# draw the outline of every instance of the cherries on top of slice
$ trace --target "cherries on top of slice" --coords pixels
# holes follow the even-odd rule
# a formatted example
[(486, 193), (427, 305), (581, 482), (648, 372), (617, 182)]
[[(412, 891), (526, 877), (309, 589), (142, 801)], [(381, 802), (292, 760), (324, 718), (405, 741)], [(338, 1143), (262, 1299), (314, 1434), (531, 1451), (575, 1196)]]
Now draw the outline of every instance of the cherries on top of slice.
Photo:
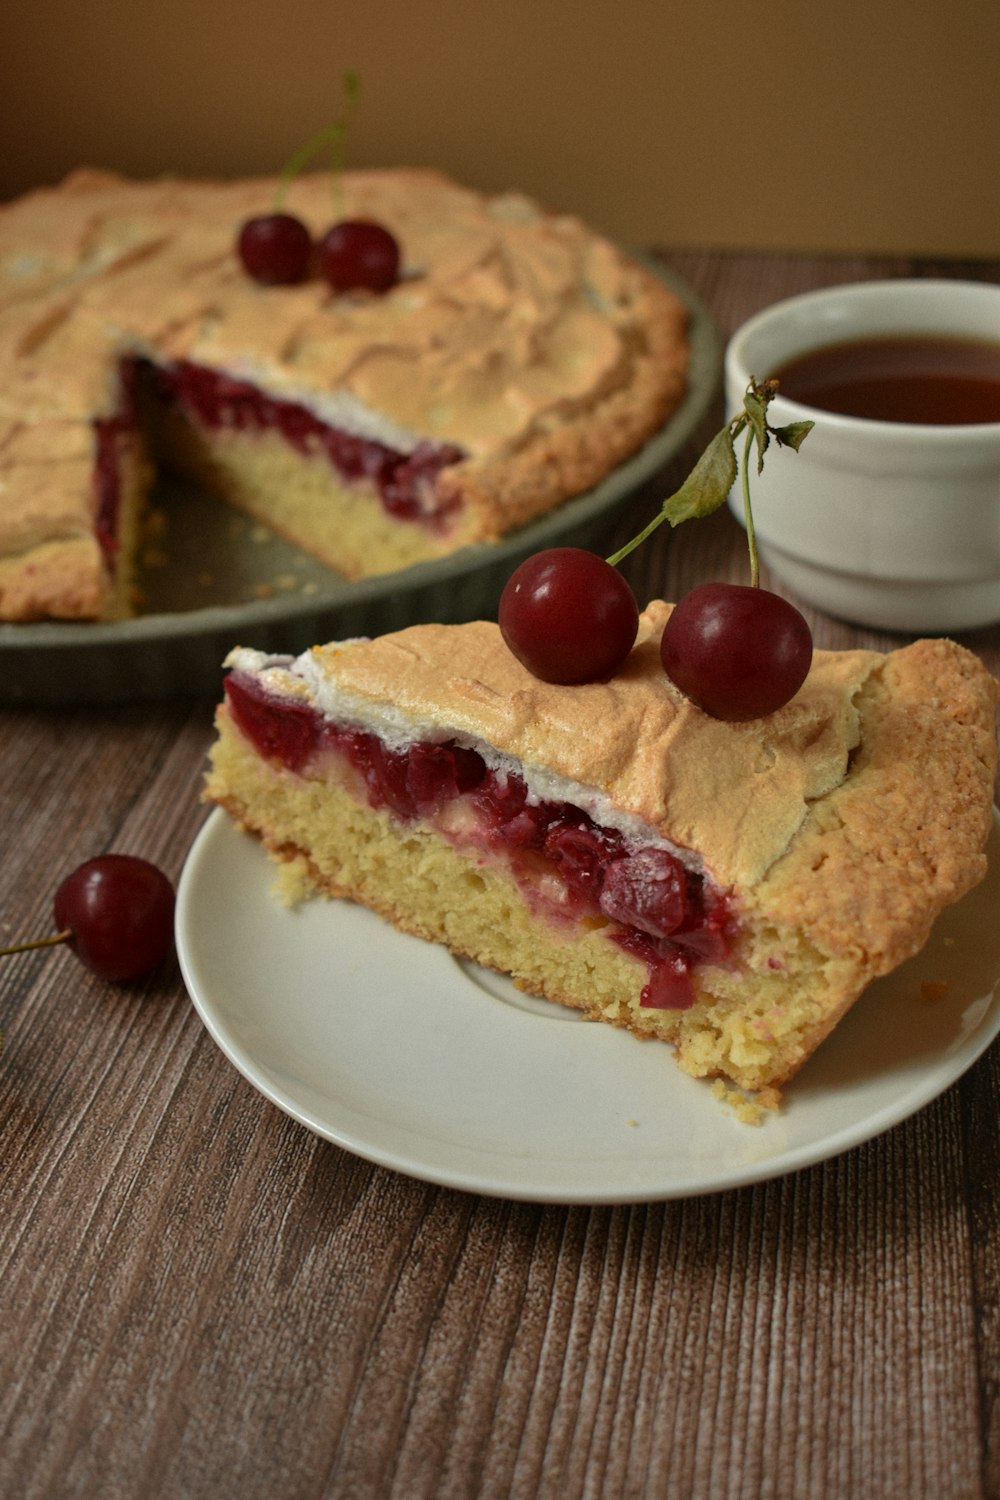
[(390, 230), (373, 221), (358, 219), (338, 221), (314, 244), (307, 226), (295, 216), (282, 211), (249, 218), (241, 227), (236, 248), (244, 269), (253, 280), (265, 285), (291, 285), (304, 281), (314, 265), (337, 293), (359, 290), (384, 293), (399, 280), (400, 248)]
[(807, 676), (812, 658), (812, 638), (806, 619), (787, 601), (761, 587), (749, 484), (751, 451), (756, 447), (758, 475), (770, 443), (797, 451), (813, 427), (812, 421), (773, 426), (766, 415), (778, 388), (777, 381), (751, 379), (741, 407), (712, 439), (681, 487), (664, 501), (658, 515), (607, 560), (572, 548), (550, 549), (526, 560), (508, 581), (499, 603), (499, 626), (509, 648), (534, 675), (553, 683), (585, 683), (609, 677), (624, 661), (635, 641), (638, 613), (630, 587), (616, 572), (616, 565), (666, 520), (673, 526), (694, 517), (707, 516), (725, 504), (740, 469), (734, 440), (743, 435), (742, 485), (751, 577), (750, 587), (717, 581), (692, 590), (674, 609), (663, 632), (660, 652), (663, 668), (680, 691), (705, 712), (724, 721), (750, 720), (775, 712), (795, 696)]
[[(763, 588), (716, 582), (693, 588), (674, 608), (661, 638), (660, 653), (665, 673), (688, 698), (710, 716), (727, 721), (747, 720), (775, 712), (792, 698), (804, 682), (812, 659), (812, 637), (803, 615), (784, 599)], [(513, 574), (502, 592), (498, 615), (500, 630), (509, 649), (534, 676), (549, 683), (567, 685), (607, 680), (621, 667), (635, 642), (639, 614), (632, 590), (618, 570), (602, 558), (579, 548), (552, 548), (529, 557)]]
[(498, 625), (509, 649), (533, 675), (548, 683), (577, 684), (609, 678), (621, 666), (636, 640), (639, 611), (631, 587), (621, 573), (598, 555), (573, 546), (545, 550), (526, 559), (509, 578), (499, 602)]

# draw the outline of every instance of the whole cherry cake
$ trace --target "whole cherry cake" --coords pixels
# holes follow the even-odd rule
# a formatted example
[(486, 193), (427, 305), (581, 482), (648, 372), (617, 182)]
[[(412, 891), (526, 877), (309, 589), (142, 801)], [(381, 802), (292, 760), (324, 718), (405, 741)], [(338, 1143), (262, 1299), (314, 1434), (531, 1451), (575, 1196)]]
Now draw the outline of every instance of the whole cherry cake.
[(513, 655), (495, 624), (423, 625), (374, 639), (329, 643), (292, 660), (240, 648), (231, 654), (206, 792), (286, 866), (288, 883), (363, 902), (401, 928), (512, 976), (519, 987), (673, 1045), (682, 1068), (760, 1094), (788, 1081), (871, 981), (920, 950), (938, 913), (983, 878), (996, 764), (995, 684), (973, 655), (948, 641), (921, 641), (890, 653), (817, 651), (802, 686), (782, 708), (738, 723), (712, 717), (682, 694), (662, 669), (660, 639), (672, 607), (655, 601), (640, 617), (636, 644), (606, 680), (562, 685), (540, 680)]
[[(344, 243), (328, 227), (336, 212), (328, 173), (305, 174), (291, 183), (285, 216), (264, 213), (275, 197), (275, 180), (134, 182), (88, 169), (0, 210), (0, 619), (111, 618), (129, 613), (141, 508), (155, 466), (169, 464), (305, 548), (347, 577), (383, 573), (500, 537), (596, 484), (656, 431), (683, 396), (687, 358), (684, 307), (662, 281), (571, 217), (548, 214), (519, 194), (484, 197), (428, 170), (354, 171), (337, 177), (338, 213), (353, 227), (346, 259), (377, 258), (387, 240), (397, 258), (358, 288), (343, 282)], [(241, 226), (262, 219), (264, 234), (241, 235)]]

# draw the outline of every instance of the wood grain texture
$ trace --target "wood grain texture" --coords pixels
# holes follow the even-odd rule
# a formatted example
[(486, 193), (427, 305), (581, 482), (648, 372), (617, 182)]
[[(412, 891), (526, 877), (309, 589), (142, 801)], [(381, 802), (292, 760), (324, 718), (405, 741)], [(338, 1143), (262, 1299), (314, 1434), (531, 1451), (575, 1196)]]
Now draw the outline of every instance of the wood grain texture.
[[(1000, 1497), (1000, 1058), (995, 1047), (941, 1099), (883, 1137), (830, 1162), (779, 1181), (689, 1201), (595, 1209), (517, 1204), (431, 1187), (355, 1159), (289, 1121), (236, 1074), (201, 1028), (174, 967), (133, 989), (112, 991), (60, 950), (7, 959), (0, 974), (0, 1151), (0, 1494), (21, 1500), (481, 1500), (586, 1497), (590, 1500), (799, 1500), (803, 1497)], [(57, 874), (104, 847), (147, 854), (175, 877), (204, 815), (198, 796), (212, 704), (198, 700), (115, 710), (11, 711), (0, 717), (0, 935), (43, 933)], [(848, 278), (907, 273), (1000, 277), (1000, 267), (688, 253), (664, 256), (702, 295), (725, 333), (758, 307), (787, 293)], [(638, 595), (676, 594), (705, 576), (745, 576), (740, 528), (724, 513), (672, 535), (662, 531), (628, 563)], [(889, 645), (892, 639), (812, 615), (819, 645)], [(676, 483), (720, 417), (722, 405), (659, 484)], [(967, 639), (999, 671), (1000, 630)], [(657, 485), (636, 506), (656, 508)]]

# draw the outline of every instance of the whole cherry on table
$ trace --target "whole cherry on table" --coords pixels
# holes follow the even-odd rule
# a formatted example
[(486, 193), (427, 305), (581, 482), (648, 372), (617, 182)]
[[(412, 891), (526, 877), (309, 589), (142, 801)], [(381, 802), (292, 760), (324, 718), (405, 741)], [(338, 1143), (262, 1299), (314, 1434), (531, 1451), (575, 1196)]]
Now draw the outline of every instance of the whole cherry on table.
[(55, 892), (53, 911), (57, 931), (48, 937), (22, 942), (0, 949), (0, 956), (61, 944), (69, 946), (82, 963), (100, 977), (117, 983), (139, 979), (159, 966), (169, 954), (173, 942), (174, 890), (167, 876), (154, 864), (137, 856), (107, 852), (86, 861), (65, 877)]

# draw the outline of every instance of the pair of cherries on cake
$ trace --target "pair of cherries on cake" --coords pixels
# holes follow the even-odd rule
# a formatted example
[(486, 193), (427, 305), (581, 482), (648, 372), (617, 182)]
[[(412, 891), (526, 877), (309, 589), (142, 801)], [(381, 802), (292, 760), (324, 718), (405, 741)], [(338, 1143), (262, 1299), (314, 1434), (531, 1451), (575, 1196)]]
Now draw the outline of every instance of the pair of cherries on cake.
[(295, 152), (280, 174), (278, 200), (272, 211), (246, 219), (239, 231), (236, 251), (245, 270), (252, 279), (264, 285), (292, 285), (303, 281), (315, 271), (338, 293), (363, 290), (379, 294), (389, 290), (399, 280), (400, 248), (395, 236), (382, 223), (360, 218), (336, 220), (316, 242), (304, 222), (281, 207), (282, 194), (321, 146), (332, 150), (331, 186), (335, 191), (342, 169), (350, 117), (360, 91), (360, 78), (354, 69), (347, 69), (343, 79), (345, 111), (342, 117), (323, 127)]
[[(674, 609), (661, 635), (660, 654), (667, 675), (688, 699), (715, 718), (733, 721), (747, 720), (771, 713), (791, 700), (806, 678), (812, 655), (811, 633), (804, 617), (787, 600), (759, 587), (712, 581), (692, 589)], [(581, 548), (553, 548), (530, 557), (513, 573), (500, 600), (499, 625), (507, 645), (532, 674), (545, 682), (566, 685), (605, 680), (620, 668), (635, 642), (640, 615), (629, 582), (608, 561)]]
[(736, 477), (735, 437), (746, 430), (743, 495), (751, 564), (751, 584), (709, 582), (690, 590), (673, 609), (661, 636), (660, 653), (665, 673), (680, 691), (707, 714), (724, 721), (744, 721), (768, 715), (787, 704), (806, 680), (812, 657), (812, 635), (802, 614), (788, 601), (758, 585), (759, 571), (746, 466), (754, 441), (758, 448), (758, 473), (770, 439), (796, 450), (813, 424), (804, 422), (776, 429), (767, 422), (767, 407), (777, 389), (774, 382), (751, 383), (743, 408), (714, 439), (684, 485), (664, 503), (660, 513), (642, 533), (608, 560), (578, 547), (553, 548), (528, 557), (512, 575), (501, 596), (497, 621), (508, 648), (536, 678), (565, 686), (608, 679), (622, 666), (636, 639), (640, 613), (631, 587), (615, 565), (665, 519), (674, 525), (692, 516), (705, 515), (723, 504)]
[(246, 219), (240, 229), (236, 246), (242, 265), (252, 279), (264, 285), (288, 285), (303, 282), (315, 268), (337, 293), (361, 290), (383, 294), (399, 280), (400, 248), (395, 236), (384, 226), (368, 219), (339, 219), (316, 242), (302, 219), (287, 212), (278, 210)]

